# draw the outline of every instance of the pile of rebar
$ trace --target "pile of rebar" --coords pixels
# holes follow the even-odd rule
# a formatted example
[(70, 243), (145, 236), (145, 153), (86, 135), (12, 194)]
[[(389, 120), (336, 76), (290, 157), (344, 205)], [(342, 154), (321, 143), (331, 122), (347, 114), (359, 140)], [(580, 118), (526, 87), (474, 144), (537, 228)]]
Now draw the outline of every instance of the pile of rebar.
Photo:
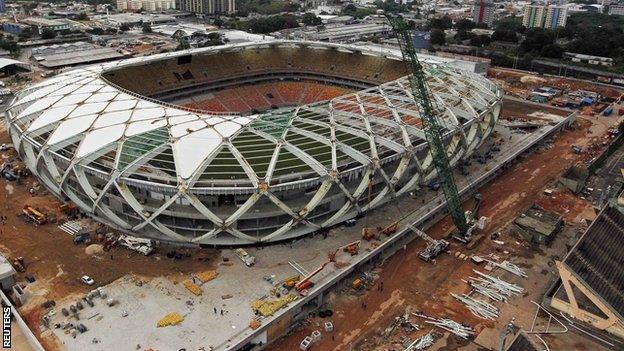
[(461, 302), (470, 310), (472, 314), (478, 317), (485, 319), (495, 320), (498, 316), (499, 312), (498, 308), (484, 301), (476, 299), (464, 294), (460, 296), (453, 293), (450, 293), (453, 297)]
[(413, 342), (403, 351), (423, 350), (431, 346), (435, 341), (432, 332), (427, 333), (429, 334), (424, 335)]
[(512, 263), (506, 260), (500, 263), (488, 259), (484, 259), (489, 263), (493, 265), (493, 266), (501, 268), (509, 272), (518, 276), (526, 278), (528, 277), (527, 273), (523, 269)]
[(425, 322), (436, 326), (439, 328), (452, 333), (464, 339), (468, 339), (474, 335), (474, 331), (471, 327), (458, 323), (450, 319), (440, 319), (432, 317), (423, 314), (411, 313), (414, 315), (425, 319)]
[(470, 277), (467, 283), (472, 287), (474, 291), (495, 301), (502, 301), (506, 302), (508, 297), (516, 296), (522, 294), (524, 290), (521, 286), (507, 282), (499, 278), (488, 275), (476, 270), (472, 270), (480, 277)]

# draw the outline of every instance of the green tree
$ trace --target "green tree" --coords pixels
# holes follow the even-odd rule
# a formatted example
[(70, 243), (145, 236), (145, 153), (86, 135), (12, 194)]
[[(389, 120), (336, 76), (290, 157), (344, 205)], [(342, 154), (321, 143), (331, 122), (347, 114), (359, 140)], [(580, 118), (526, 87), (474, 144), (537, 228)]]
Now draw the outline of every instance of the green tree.
[(175, 50), (177, 51), (190, 49), (190, 45), (185, 39), (181, 38), (178, 39), (178, 44)]
[(396, 2), (393, 0), (378, 0), (374, 2), (374, 3), (378, 9), (380, 9), (387, 13), (404, 13), (409, 12), (412, 6), (404, 4)]
[(520, 48), (521, 52), (528, 53), (539, 54), (544, 46), (550, 45), (554, 43), (554, 34), (552, 31), (540, 28), (532, 28), (527, 30), (524, 41), (521, 43)]
[(32, 38), (35, 34), (31, 27), (26, 27), (28, 28), (24, 28), (18, 35), (19, 39), (22, 40), (26, 40)]
[(89, 21), (90, 19), (86, 13), (84, 12), (80, 12), (76, 17), (75, 19), (79, 21)]
[(439, 29), (431, 29), (430, 41), (432, 45), (441, 45), (439, 46), (445, 45), (446, 41), (445, 34), (443, 30)]
[(469, 19), (462, 19), (457, 22), (456, 22), (454, 27), (459, 31), (469, 31), (475, 28), (476, 27), (476, 23)]
[(41, 38), (44, 39), (51, 39), (55, 38), (57, 34), (54, 30), (47, 28), (41, 32)]
[(522, 18), (517, 16), (508, 16), (510, 17), (505, 17), (499, 20), (493, 27), (497, 30), (507, 30), (517, 32), (523, 32), (525, 28), (522, 24)]
[(119, 28), (120, 31), (123, 32), (127, 31), (131, 28), (130, 27), (127, 23), (122, 23)]
[(142, 24), (142, 32), (145, 33), (152, 33), (153, 31), (150, 24), (146, 22)]
[(563, 50), (559, 45), (555, 44), (550, 44), (543, 47), (540, 52), (540, 55), (545, 57), (554, 58), (561, 58), (563, 54)]
[(452, 24), (453, 24), (452, 20), (448, 15), (442, 16), (444, 17), (430, 19), (428, 23), (428, 27), (431, 29), (437, 29), (444, 30), (452, 28)]
[(491, 40), (493, 41), (497, 41), (508, 42), (517, 43), (518, 39), (517, 35), (515, 31), (502, 29), (496, 29), (492, 35)]
[(486, 35), (479, 35), (470, 39), (470, 45), (473, 46), (481, 47), (488, 46), (490, 43), (490, 37)]
[(222, 45), (226, 43), (228, 39), (224, 39), (221, 34), (217, 32), (212, 32), (214, 33), (209, 33), (207, 36), (207, 40), (203, 41), (199, 46), (200, 47), (205, 47)]
[(344, 7), (341, 13), (343, 15), (356, 17), (355, 18), (361, 19), (374, 13), (374, 10), (367, 8), (359, 8), (352, 4), (348, 4), (348, 5)]
[(302, 18), (302, 22), (307, 26), (315, 26), (323, 24), (321, 18), (312, 13), (305, 13)]
[(95, 35), (103, 35), (105, 33), (103, 29), (101, 28), (96, 27), (89, 30), (87, 30), (87, 32)]

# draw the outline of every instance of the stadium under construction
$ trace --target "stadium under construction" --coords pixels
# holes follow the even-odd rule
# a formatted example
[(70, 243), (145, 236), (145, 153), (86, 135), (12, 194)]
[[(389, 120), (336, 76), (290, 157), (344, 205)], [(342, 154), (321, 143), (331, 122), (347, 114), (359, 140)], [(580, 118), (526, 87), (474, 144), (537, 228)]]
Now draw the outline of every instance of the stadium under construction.
[[(75, 202), (81, 210), (101, 222), (136, 235), (164, 241), (198, 245), (235, 245), (268, 243), (298, 237), (341, 223), (430, 182), (436, 176), (418, 109), (411, 92), (406, 70), (398, 50), (315, 42), (270, 41), (189, 50), (90, 66), (63, 73), (19, 92), (5, 113), (13, 143), (30, 170), (58, 197)], [(473, 153), (490, 135), (499, 116), (503, 92), (486, 78), (425, 60), (426, 78), (436, 101), (442, 110), (441, 120), (447, 153), (452, 166)]]

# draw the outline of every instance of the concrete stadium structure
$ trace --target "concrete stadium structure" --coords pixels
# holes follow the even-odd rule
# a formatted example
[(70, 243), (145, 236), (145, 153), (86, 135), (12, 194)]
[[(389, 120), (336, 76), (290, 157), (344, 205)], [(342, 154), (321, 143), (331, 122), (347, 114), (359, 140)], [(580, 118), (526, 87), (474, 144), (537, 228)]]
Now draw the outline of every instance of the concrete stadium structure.
[[(267, 243), (298, 237), (339, 223), (407, 193), (436, 176), (418, 112), (398, 50), (315, 42), (271, 41), (190, 50), (96, 65), (69, 71), (18, 92), (5, 114), (15, 147), (32, 172), (58, 197), (75, 202), (82, 210), (99, 221), (136, 235), (158, 240), (197, 245), (237, 245)], [(426, 61), (428, 81), (441, 113), (448, 153), (453, 164), (470, 155), (490, 134), (501, 111), (502, 90), (481, 76)], [(332, 99), (303, 105), (274, 106), (262, 112), (213, 112), (187, 108), (175, 103), (184, 97), (230, 86), (288, 80), (306, 81), (347, 87), (355, 91)]]

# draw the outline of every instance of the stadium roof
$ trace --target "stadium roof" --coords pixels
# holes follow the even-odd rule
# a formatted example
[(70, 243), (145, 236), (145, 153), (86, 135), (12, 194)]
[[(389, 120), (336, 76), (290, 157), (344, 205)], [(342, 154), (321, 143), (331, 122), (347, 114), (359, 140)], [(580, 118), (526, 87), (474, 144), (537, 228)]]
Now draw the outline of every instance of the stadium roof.
[[(6, 113), (13, 142), (31, 171), (55, 194), (67, 196), (83, 210), (110, 224), (160, 240), (213, 244), (270, 242), (298, 236), (338, 222), (358, 212), (366, 211), (408, 191), (435, 173), (422, 127), (422, 122), (406, 77), (326, 101), (247, 116), (234, 113), (220, 113), (189, 109), (142, 96), (115, 85), (103, 77), (117, 74), (133, 80), (143, 67), (165, 59), (175, 67), (177, 57), (231, 51), (271, 49), (322, 49), (331, 56), (331, 50), (356, 53), (349, 62), (363, 64), (362, 57), (371, 56), (400, 60), (400, 53), (394, 50), (328, 43), (283, 41), (278, 40), (196, 49), (95, 65), (66, 72), (17, 93)], [(490, 133), (500, 112), (503, 91), (483, 77), (425, 60), (426, 75), (435, 100), (452, 164), (472, 153)], [(245, 216), (252, 219), (261, 216), (278, 220), (272, 226), (260, 221), (243, 228)], [(325, 213), (329, 196), (345, 198), (344, 204)], [(201, 202), (216, 195), (226, 195), (228, 204), (221, 206)], [(378, 186), (374, 197), (361, 201), (372, 179)], [(178, 222), (189, 216), (199, 219), (201, 226)], [(146, 196), (154, 196), (149, 205), (140, 203)], [(295, 192), (307, 195), (288, 199)], [(140, 67), (131, 73), (130, 66)], [(175, 223), (167, 222), (173, 216)]]
[(5, 58), (0, 58), (0, 69), (2, 69), (6, 67), (12, 65), (16, 65), (27, 69), (31, 69), (30, 68), (29, 64), (19, 61), (13, 59)]
[[(160, 177), (169, 185), (179, 179), (191, 186), (196, 183), (207, 163), (220, 158), (215, 154), (226, 153), (233, 164), (220, 165), (220, 171), (215, 171), (224, 183), (240, 186), (246, 184), (255, 189), (266, 173), (277, 177), (308, 170), (310, 179), (317, 179), (346, 163), (356, 163), (365, 168), (378, 156), (369, 146), (372, 133), (380, 153), (389, 158), (397, 157), (411, 147), (426, 142), (420, 127), (417, 106), (410, 101), (409, 83), (406, 78), (334, 99), (330, 102), (242, 117), (234, 113), (212, 113), (184, 108), (136, 95), (103, 79), (100, 74), (105, 71), (148, 62), (159, 59), (224, 48), (203, 48), (96, 65), (63, 73), (19, 93), (10, 110), (13, 124), (24, 129), (23, 134), (45, 149), (65, 155), (67, 145), (79, 143), (70, 158), (74, 163), (81, 162), (95, 168), (108, 169), (111, 162), (119, 172), (138, 172), (134, 164), (156, 149), (169, 148), (173, 161), (168, 168), (148, 171), (150, 177)], [(429, 82), (438, 103), (443, 109), (443, 126), (450, 132), (460, 124), (471, 123), (483, 117), (500, 99), (500, 90), (482, 77), (449, 68), (428, 65)], [(363, 51), (367, 48), (326, 43), (306, 43), (311, 46), (334, 47), (344, 50)], [(279, 147), (290, 155), (288, 161), (281, 162), (270, 155)], [(263, 160), (242, 151), (251, 147), (269, 152)], [(90, 163), (112, 151), (118, 154), (105, 164)], [(330, 132), (332, 122), (340, 126), (333, 132), (338, 142), (333, 141)], [(301, 45), (300, 42), (275, 41), (280, 45)], [(261, 46), (265, 43), (241, 44), (241, 48)], [(386, 50), (386, 55), (399, 59), (398, 52)], [(366, 54), (381, 55), (379, 47)]]

